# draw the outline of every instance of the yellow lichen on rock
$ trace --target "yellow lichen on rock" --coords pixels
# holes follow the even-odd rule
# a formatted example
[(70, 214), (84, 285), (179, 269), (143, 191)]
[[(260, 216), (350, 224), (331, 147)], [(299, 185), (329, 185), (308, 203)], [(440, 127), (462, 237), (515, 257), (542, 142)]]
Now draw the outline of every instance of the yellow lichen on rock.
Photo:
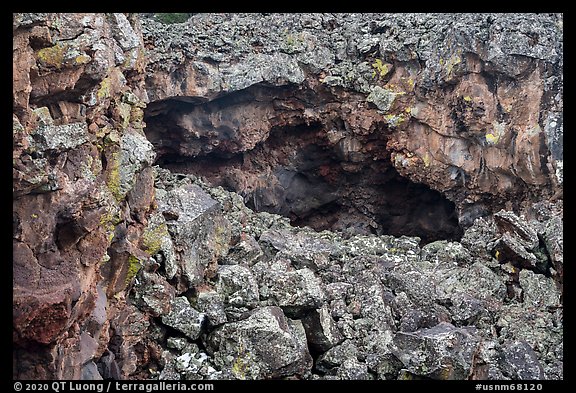
[(246, 379), (246, 369), (247, 365), (243, 360), (241, 356), (238, 356), (232, 365), (231, 371), (234, 376), (239, 379), (244, 380)]
[(501, 123), (495, 122), (493, 122), (494, 129), (486, 133), (485, 136), (486, 142), (492, 145), (494, 145), (498, 144), (498, 143), (505, 132), (505, 125)]
[(134, 255), (130, 255), (128, 259), (128, 268), (125, 281), (125, 284), (129, 284), (141, 269), (142, 265), (141, 261), (136, 257)]
[(486, 133), (485, 137), (487, 142), (490, 144), (497, 144), (499, 140), (499, 135), (496, 135), (490, 132), (491, 133)]
[(430, 165), (431, 160), (428, 152), (426, 152), (424, 156), (422, 158), (423, 162), (425, 166), (425, 167), (429, 167)]
[(109, 164), (110, 170), (108, 174), (108, 178), (106, 183), (108, 188), (113, 195), (117, 201), (123, 200), (123, 196), (120, 189), (120, 152), (115, 152), (111, 154), (111, 159)]
[(403, 123), (406, 119), (406, 118), (403, 113), (398, 115), (392, 114), (388, 114), (384, 116), (384, 117), (387, 123), (390, 127), (396, 127)]
[(58, 69), (62, 68), (64, 63), (65, 55), (68, 49), (68, 45), (58, 43), (51, 47), (40, 49), (37, 53), (37, 59), (42, 65), (50, 67), (54, 67)]
[(376, 59), (372, 66), (374, 69), (373, 76), (374, 78), (378, 77), (379, 79), (384, 77), (389, 73), (390, 69), (389, 70), (389, 65), (385, 63), (383, 63), (381, 59)]
[(74, 59), (75, 64), (80, 65), (86, 64), (90, 62), (92, 60), (90, 56), (86, 54), (81, 54), (77, 56)]
[(451, 75), (455, 66), (460, 63), (461, 63), (460, 53), (458, 51), (457, 53), (451, 56), (446, 62), (446, 67), (447, 75)]
[(97, 97), (101, 100), (105, 99), (109, 97), (110, 97), (110, 77), (106, 77), (101, 81), (100, 86), (97, 91)]
[(154, 228), (147, 228), (144, 232), (142, 238), (142, 245), (145, 252), (152, 256), (158, 253), (162, 246), (163, 239), (165, 236), (169, 236), (168, 230), (166, 225), (167, 224), (163, 223)]
[(50, 47), (44, 48), (37, 50), (36, 57), (41, 66), (52, 68), (59, 70), (66, 67), (73, 67), (89, 63), (93, 59), (88, 55), (68, 44), (58, 43)]

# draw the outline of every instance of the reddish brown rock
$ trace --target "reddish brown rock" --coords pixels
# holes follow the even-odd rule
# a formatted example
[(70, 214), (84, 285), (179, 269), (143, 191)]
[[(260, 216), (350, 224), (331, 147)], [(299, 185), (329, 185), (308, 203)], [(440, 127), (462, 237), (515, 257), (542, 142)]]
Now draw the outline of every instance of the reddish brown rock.
[[(14, 378), (79, 379), (85, 374), (97, 378), (95, 363), (108, 347), (110, 339), (108, 328), (110, 321), (126, 304), (113, 296), (126, 289), (148, 255), (137, 247), (152, 199), (152, 190), (131, 197), (139, 223), (133, 221), (126, 195), (136, 183), (150, 185), (150, 174), (140, 176), (142, 152), (121, 140), (127, 128), (142, 130), (141, 100), (143, 80), (138, 74), (144, 60), (137, 57), (141, 48), (138, 22), (122, 14), (14, 14), (14, 42), (13, 191), (13, 304)], [(118, 253), (112, 243), (116, 244), (124, 232), (127, 254)], [(115, 266), (115, 271), (103, 275), (106, 264)], [(131, 163), (119, 168), (119, 162)], [(113, 156), (120, 150), (124, 155)]]

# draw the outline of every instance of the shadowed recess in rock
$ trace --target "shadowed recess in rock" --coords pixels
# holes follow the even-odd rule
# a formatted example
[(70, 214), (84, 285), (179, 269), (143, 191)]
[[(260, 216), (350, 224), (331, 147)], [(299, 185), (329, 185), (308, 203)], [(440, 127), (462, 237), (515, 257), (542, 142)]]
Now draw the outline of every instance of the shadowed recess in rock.
[[(201, 176), (212, 184), (239, 193), (251, 209), (287, 216), (295, 226), (309, 226), (318, 231), (331, 230), (348, 234), (382, 234), (418, 236), (426, 243), (441, 239), (457, 240), (462, 234), (454, 204), (437, 191), (401, 176), (391, 163), (389, 153), (386, 149), (388, 126), (382, 123), (367, 135), (354, 135), (338, 112), (340, 108), (324, 109), (330, 105), (329, 97), (320, 91), (318, 95), (286, 88), (271, 89), (264, 86), (257, 86), (207, 103), (194, 103), (172, 100), (152, 103), (147, 110), (145, 132), (160, 154), (157, 163), (173, 171)], [(325, 113), (317, 117), (309, 114), (316, 111)]]

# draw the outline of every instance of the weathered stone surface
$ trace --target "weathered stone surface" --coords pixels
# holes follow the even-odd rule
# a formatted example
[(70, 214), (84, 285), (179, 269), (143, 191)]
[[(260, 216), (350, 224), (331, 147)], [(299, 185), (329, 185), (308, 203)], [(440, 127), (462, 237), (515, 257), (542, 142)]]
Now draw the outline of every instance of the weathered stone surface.
[(543, 201), (533, 205), (531, 209), (534, 218), (530, 222), (536, 229), (544, 244), (545, 252), (550, 260), (551, 267), (550, 272), (561, 285), (563, 281), (563, 237), (564, 233), (563, 220), (563, 208), (562, 201), (559, 203), (551, 203), (547, 201)]
[[(192, 112), (196, 118), (210, 116), (207, 127), (189, 126), (177, 121), (182, 138), (157, 142), (157, 146), (189, 156), (245, 150), (268, 136), (266, 130), (307, 126), (328, 140), (322, 143), (319, 150), (342, 145), (352, 146), (343, 172), (365, 174), (368, 170), (363, 162), (379, 162), (381, 149), (373, 149), (374, 140), (381, 138), (392, 164), (401, 175), (446, 193), (461, 213), (466, 212), (476, 218), (480, 210), (497, 211), (517, 195), (521, 201), (526, 188), (548, 197), (559, 190), (556, 173), (562, 169), (561, 138), (557, 138), (562, 129), (562, 75), (554, 71), (563, 65), (562, 14), (540, 14), (504, 15), (481, 14), (364, 14), (344, 15), (308, 14), (305, 19), (285, 14), (251, 15), (247, 14), (191, 16), (190, 23), (165, 26), (148, 19), (144, 21), (144, 36), (151, 49), (149, 69), (154, 71), (147, 87), (156, 102), (175, 96), (192, 103), (172, 112), (178, 119)], [(284, 203), (283, 176), (287, 167), (270, 165), (268, 189), (256, 186), (261, 176), (251, 175), (251, 165), (246, 163), (225, 168), (226, 174), (211, 178), (219, 184), (226, 182), (242, 193), (249, 193), (267, 210)], [(306, 170), (305, 177), (317, 176), (329, 181), (336, 171), (325, 159), (320, 172)], [(306, 203), (326, 206), (331, 200), (318, 201), (318, 195), (332, 195), (333, 190), (324, 186), (323, 192), (309, 194)], [(256, 124), (251, 132), (239, 141), (237, 136), (245, 123)], [(269, 59), (277, 60), (275, 79), (261, 76), (269, 71)], [(358, 208), (363, 205), (341, 191), (337, 197)], [(226, 126), (222, 127), (214, 111), (226, 111)], [(336, 228), (335, 223), (328, 224), (318, 216), (312, 225)], [(250, 114), (263, 108), (270, 114), (259, 120)], [(262, 80), (275, 87), (261, 94), (260, 87)], [(387, 203), (369, 198), (368, 205), (383, 206)], [(155, 113), (172, 111), (162, 102)], [(156, 128), (152, 123), (148, 134), (156, 140)], [(369, 218), (365, 225), (370, 226), (376, 215), (363, 213)], [(263, 163), (254, 151), (249, 161)], [(334, 104), (335, 101), (355, 102), (352, 106)], [(229, 104), (216, 98), (223, 95), (231, 98)], [(247, 68), (257, 63), (257, 71), (243, 71)], [(299, 86), (297, 92), (288, 91), (294, 83)], [(219, 129), (218, 135), (206, 135), (212, 129)], [(194, 86), (188, 93), (179, 86)], [(169, 120), (172, 115), (150, 117)], [(256, 26), (258, 39), (253, 36), (252, 26)], [(208, 147), (197, 144), (208, 138)], [(299, 169), (297, 159), (289, 167)], [(391, 133), (378, 133), (383, 128)], [(542, 69), (537, 64), (548, 64)]]
[[(219, 257), (227, 253), (229, 241), (229, 234), (225, 218), (221, 215), (219, 204), (197, 186), (188, 184), (176, 187), (165, 192), (157, 193), (159, 211), (165, 216), (168, 231), (171, 236), (173, 245), (177, 255), (178, 265), (177, 271), (185, 278), (188, 287), (198, 285), (207, 273), (214, 276), (215, 272), (206, 271), (214, 268)], [(174, 270), (171, 265), (169, 269), (171, 274)]]
[(269, 266), (258, 266), (254, 269), (262, 268), (264, 270), (258, 280), (260, 297), (268, 304), (281, 307), (288, 316), (294, 317), (303, 315), (304, 311), (319, 308), (324, 300), (324, 294), (321, 287), (321, 283), (317, 276), (310, 270), (306, 268), (295, 270), (288, 270), (286, 264), (279, 260)]
[(121, 378), (121, 374), (118, 365), (115, 360), (115, 356), (113, 352), (108, 350), (100, 359), (98, 363), (98, 368), (99, 372), (103, 379), (114, 379), (116, 380)]
[(175, 355), (168, 351), (163, 351), (162, 358), (165, 365), (158, 377), (161, 379), (177, 379), (195, 380), (208, 379), (220, 379), (222, 372), (218, 371), (214, 368), (210, 358), (204, 351), (201, 351), (197, 345), (190, 342), (183, 338), (174, 338), (170, 337), (167, 341), (168, 348), (175, 349), (179, 355)]
[(338, 379), (351, 380), (370, 380), (374, 378), (369, 374), (367, 365), (353, 358), (348, 358), (350, 359), (346, 359), (338, 369), (336, 376)]
[(151, 143), (142, 135), (133, 131), (124, 133), (120, 141), (120, 147), (119, 160), (117, 170), (117, 174), (118, 178), (113, 177), (112, 187), (112, 191), (117, 198), (125, 197), (128, 192), (133, 188), (136, 180), (135, 175), (154, 162), (155, 156)]
[(342, 343), (328, 350), (319, 357), (316, 367), (322, 372), (326, 372), (336, 367), (337, 368), (344, 363), (346, 359), (353, 359), (357, 357), (358, 352), (358, 348), (354, 345), (352, 341), (347, 340)]
[[(143, 47), (138, 26), (123, 14), (114, 15), (70, 13), (66, 14), (14, 14), (14, 148), (13, 152), (14, 206), (14, 344), (26, 348), (33, 342), (43, 343), (28, 355), (16, 350), (14, 378), (100, 378), (95, 364), (106, 349), (115, 330), (111, 326), (126, 305), (122, 297), (113, 300), (105, 294), (113, 294), (130, 283), (128, 264), (129, 257), (143, 258), (135, 244), (141, 228), (131, 220), (129, 207), (124, 198), (145, 166), (151, 165), (154, 156), (141, 133), (139, 143), (124, 143), (131, 138), (125, 135), (127, 128), (141, 130), (143, 126), (134, 105), (126, 104), (124, 112), (118, 111), (121, 93), (142, 95), (143, 80), (137, 76), (144, 59), (126, 63), (115, 61), (118, 56), (129, 57), (112, 32), (118, 26), (124, 33), (123, 39), (131, 41), (134, 54)], [(124, 376), (131, 370), (128, 341), (118, 347), (118, 358), (125, 363)], [(122, 171), (131, 176), (119, 176), (120, 141), (126, 147)], [(137, 208), (142, 212), (149, 210), (143, 199)], [(113, 239), (119, 246), (111, 249)]]
[(110, 350), (115, 354), (114, 358), (110, 358), (108, 364), (110, 372), (114, 373), (115, 368), (114, 363), (118, 366), (120, 375), (130, 375), (136, 372), (143, 359), (140, 357), (142, 348), (149, 336), (149, 329), (151, 325), (150, 318), (145, 313), (141, 312), (133, 305), (128, 304), (110, 321), (111, 335)]
[(254, 237), (245, 235), (241, 241), (230, 248), (228, 254), (222, 261), (223, 264), (239, 264), (251, 266), (257, 262), (263, 255), (262, 249), (254, 238)]
[(436, 242), (430, 243), (422, 247), (421, 254), (421, 258), (436, 264), (459, 266), (462, 267), (468, 265), (472, 259), (470, 252), (460, 243), (441, 240)]
[(103, 379), (99, 372), (97, 367), (95, 363), (91, 361), (83, 366), (82, 369), (82, 380), (101, 380)]
[(307, 335), (308, 343), (314, 348), (322, 352), (326, 351), (343, 341), (343, 338), (336, 325), (327, 307), (323, 307), (312, 311), (302, 319), (302, 322)]
[(522, 289), (524, 306), (528, 308), (544, 308), (548, 307), (553, 308), (560, 306), (560, 300), (561, 294), (558, 290), (557, 285), (554, 281), (549, 279), (541, 274), (536, 274), (528, 270), (521, 270), (519, 274), (519, 284)]
[(88, 141), (88, 129), (85, 123), (74, 123), (62, 125), (44, 124), (40, 123), (39, 127), (30, 134), (31, 140), (29, 143), (32, 149), (41, 151), (50, 150), (65, 151), (76, 147)]
[(538, 380), (544, 378), (544, 371), (535, 353), (529, 345), (525, 342), (515, 341), (515, 342), (504, 345), (502, 349), (502, 358), (501, 362), (504, 373), (509, 375), (512, 379), (525, 380)]
[(171, 237), (169, 233), (165, 218), (159, 211), (156, 211), (148, 217), (148, 224), (143, 233), (142, 240), (142, 245), (144, 250), (164, 266), (166, 279), (173, 279), (178, 271), (178, 262)]
[(259, 295), (258, 284), (255, 277), (249, 269), (240, 265), (227, 265), (218, 267), (218, 280), (216, 284), (216, 290), (223, 298), (225, 304), (235, 307), (243, 307), (254, 308), (258, 305), (259, 299)]
[(537, 353), (545, 368), (545, 377), (552, 379), (562, 378), (562, 373), (560, 365), (563, 359), (558, 357), (558, 348), (562, 348), (563, 338), (561, 331), (563, 324), (560, 318), (562, 313), (557, 310), (551, 312), (536, 309), (529, 306), (525, 308), (519, 305), (506, 305), (500, 313), (495, 325), (500, 331), (500, 336), (502, 340), (506, 340), (510, 342), (517, 340), (524, 341)]
[(410, 333), (399, 332), (395, 335), (393, 352), (410, 372), (436, 379), (448, 380), (453, 379), (466, 379), (471, 368), (480, 339), (471, 332), (461, 328), (457, 328), (448, 323), (442, 322), (434, 327)]
[(223, 296), (219, 292), (213, 291), (203, 291), (198, 294), (197, 305), (198, 310), (205, 314), (209, 325), (213, 327), (220, 325), (228, 321)]
[(539, 240), (537, 232), (524, 220), (518, 217), (512, 212), (500, 211), (494, 215), (494, 220), (501, 237), (495, 244), (495, 249), (498, 254), (498, 260), (503, 262), (510, 262), (514, 265), (523, 268), (534, 270), (540, 273), (544, 273), (547, 268), (547, 256), (542, 254), (539, 249)]
[(278, 378), (293, 375), (305, 376), (311, 369), (312, 361), (306, 345), (306, 337), (301, 322), (288, 319), (278, 307), (271, 306), (256, 309), (244, 320), (227, 324), (215, 330), (207, 340), (214, 353), (215, 364), (230, 371), (236, 379), (247, 379)]
[(165, 316), (169, 314), (171, 309), (171, 305), (175, 296), (175, 289), (160, 275), (156, 273), (150, 273), (143, 271), (138, 277), (134, 286), (134, 300), (136, 305), (142, 310), (147, 312), (154, 317)]
[(171, 303), (171, 309), (169, 313), (162, 317), (162, 322), (166, 325), (175, 328), (183, 333), (192, 340), (196, 340), (200, 335), (202, 331), (205, 319), (205, 314), (199, 312), (191, 306), (187, 298), (185, 297), (175, 297)]
[(82, 364), (85, 364), (92, 360), (98, 348), (98, 342), (88, 333), (85, 332), (80, 335), (80, 360)]
[(333, 245), (325, 239), (306, 235), (306, 233), (294, 233), (288, 230), (275, 230), (265, 232), (260, 236), (259, 241), (270, 252), (289, 259), (292, 265), (298, 269), (307, 268), (315, 272), (326, 268), (330, 265), (329, 256), (333, 249)]

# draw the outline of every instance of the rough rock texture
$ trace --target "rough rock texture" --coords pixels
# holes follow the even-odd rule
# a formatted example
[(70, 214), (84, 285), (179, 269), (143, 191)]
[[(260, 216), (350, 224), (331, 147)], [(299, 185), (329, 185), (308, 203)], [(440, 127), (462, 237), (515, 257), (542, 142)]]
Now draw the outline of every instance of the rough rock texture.
[[(103, 374), (115, 373), (119, 362), (122, 376), (134, 372), (138, 360), (134, 346), (137, 340), (139, 325), (125, 323), (134, 319), (145, 325), (148, 316), (137, 314), (125, 305), (125, 297), (135, 275), (149, 256), (137, 246), (154, 196), (152, 187), (141, 187), (151, 179), (150, 167), (156, 155), (143, 132), (143, 108), (148, 99), (144, 87), (144, 56), (139, 21), (134, 15), (114, 14), (13, 14), (14, 81), (13, 154), (13, 303), (14, 378), (31, 378), (98, 379), (97, 361), (109, 352)], [(135, 194), (129, 192), (137, 187), (143, 191)]]
[(457, 222), (467, 228), (475, 218), (503, 209), (518, 209), (540, 198), (557, 197), (562, 188), (563, 72), (562, 15), (540, 14), (276, 14), (252, 15), (236, 14), (198, 15), (183, 24), (163, 25), (145, 19), (144, 34), (149, 56), (147, 88), (152, 101), (147, 110), (147, 134), (168, 168), (202, 174), (213, 183), (241, 193), (251, 207), (288, 216), (294, 223), (358, 233), (417, 235), (427, 240), (456, 239), (462, 234)]
[[(289, 377), (309, 379), (525, 379), (562, 379), (562, 312), (561, 289), (550, 258), (544, 271), (513, 264), (514, 259), (499, 255), (497, 246), (508, 232), (501, 233), (499, 216), (515, 223), (508, 230), (542, 236), (544, 228), (557, 220), (558, 214), (528, 221), (507, 210), (477, 221), (465, 232), (461, 242), (436, 241), (420, 247), (418, 238), (369, 235), (344, 236), (333, 232), (291, 227), (287, 218), (263, 212), (257, 213), (247, 208), (239, 195), (209, 185), (197, 177), (174, 174), (156, 167), (156, 189), (190, 188), (190, 183), (203, 190), (221, 215), (228, 219), (230, 242), (228, 253), (220, 257), (216, 275), (205, 280), (190, 297), (182, 311), (177, 308), (152, 320), (160, 331), (165, 324), (179, 331), (164, 330), (162, 341), (183, 340), (192, 349), (162, 352), (160, 378), (252, 379)], [(187, 328), (195, 330), (192, 336), (174, 324), (172, 315), (187, 315)], [(202, 359), (202, 365), (179, 367), (179, 360)], [(525, 251), (533, 257), (546, 252), (545, 247)], [(542, 202), (540, 208), (558, 206)], [(157, 271), (165, 275), (162, 262)], [(154, 257), (161, 261), (161, 251)], [(208, 243), (218, 234), (212, 233)]]
[(208, 338), (208, 346), (213, 353), (215, 365), (222, 369), (229, 370), (236, 379), (252, 379), (275, 378), (290, 376), (297, 376), (308, 373), (312, 365), (312, 359), (307, 349), (306, 336), (301, 322), (288, 319), (279, 307), (268, 306), (256, 309), (240, 321), (226, 324), (212, 332)]
[(138, 14), (13, 14), (14, 101), (13, 126), (13, 377), (20, 379), (265, 379), (563, 379), (563, 79), (562, 14), (193, 14), (187, 22), (167, 25)]

